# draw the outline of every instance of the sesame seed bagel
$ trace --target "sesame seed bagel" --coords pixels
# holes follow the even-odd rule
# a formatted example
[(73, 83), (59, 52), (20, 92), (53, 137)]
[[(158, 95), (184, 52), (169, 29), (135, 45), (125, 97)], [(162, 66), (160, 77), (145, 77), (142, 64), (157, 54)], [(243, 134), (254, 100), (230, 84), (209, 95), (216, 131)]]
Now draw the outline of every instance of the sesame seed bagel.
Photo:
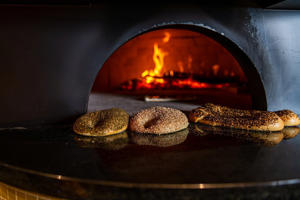
[(111, 109), (98, 111), (85, 114), (78, 118), (75, 122), (73, 126), (73, 128), (74, 132), (81, 135), (90, 136), (106, 136), (119, 133), (124, 131), (128, 128), (129, 115), (127, 112), (121, 109), (117, 108), (113, 108)]
[(179, 131), (188, 127), (188, 120), (185, 114), (179, 110), (165, 107), (157, 106), (158, 107), (153, 107), (146, 109), (143, 110), (135, 114), (130, 120), (130, 130), (136, 132), (143, 133), (156, 134), (160, 135), (161, 134), (165, 134)]
[(290, 110), (282, 110), (278, 111), (275, 111), (275, 112), (283, 121), (285, 126), (296, 126), (300, 125), (300, 120), (297, 114)]
[(284, 123), (278, 115), (273, 112), (252, 110), (246, 110), (232, 109), (224, 106), (220, 106), (211, 104), (206, 104), (194, 110), (189, 114), (189, 119), (193, 122), (197, 122), (208, 125), (213, 126), (220, 126), (247, 130), (264, 131), (281, 131), (284, 127)]
[[(205, 107), (211, 109), (213, 112), (218, 113), (221, 115), (223, 115), (235, 117), (242, 117), (253, 116), (253, 114), (260, 114), (261, 112), (265, 112), (270, 113), (272, 112), (253, 110), (245, 110), (230, 108), (225, 106), (215, 105), (211, 103), (207, 103), (206, 105), (205, 103)], [(300, 125), (300, 119), (297, 114), (290, 110), (281, 110), (273, 112), (278, 115), (284, 123), (284, 126), (296, 126)], [(271, 115), (273, 114), (269, 114), (267, 115)]]

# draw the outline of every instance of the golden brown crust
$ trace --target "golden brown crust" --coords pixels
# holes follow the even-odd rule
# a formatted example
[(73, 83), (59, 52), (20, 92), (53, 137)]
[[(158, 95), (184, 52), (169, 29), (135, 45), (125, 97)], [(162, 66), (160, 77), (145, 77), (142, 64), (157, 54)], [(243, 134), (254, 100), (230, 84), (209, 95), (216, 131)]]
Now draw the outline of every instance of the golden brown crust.
[(264, 111), (246, 110), (232, 109), (224, 106), (220, 106), (211, 104), (205, 104), (205, 105), (194, 110), (190, 113), (189, 117), (190, 121), (194, 122), (198, 122), (204, 124), (214, 126), (220, 126), (247, 130), (264, 131), (279, 131), (283, 129), (284, 125), (283, 121), (275, 113), (271, 112)]
[(130, 120), (130, 130), (136, 132), (142, 133), (157, 134), (165, 134), (179, 131), (188, 127), (188, 120), (184, 113), (179, 110), (165, 107), (157, 106), (158, 107), (153, 107), (146, 109), (143, 110), (134, 115)]
[[(249, 110), (243, 110), (239, 109), (229, 108), (225, 106), (221, 106), (212, 104), (210, 103), (208, 103), (204, 106), (211, 109), (215, 112), (219, 112), (221, 114), (225, 114), (228, 116), (240, 116), (238, 117), (245, 116), (250, 116), (256, 113), (264, 112), (268, 112), (267, 111)], [(297, 114), (290, 110), (279, 110), (281, 111), (277, 111), (273, 112), (275, 113), (283, 120), (284, 124), (284, 126), (296, 126), (300, 125), (300, 119)]]
[(73, 126), (73, 130), (78, 134), (88, 136), (105, 136), (114, 134), (122, 132), (126, 130), (128, 126), (129, 116), (129, 114), (125, 111), (121, 109), (115, 108), (110, 109), (98, 111), (85, 114), (78, 118), (75, 122)]
[(300, 120), (297, 114), (290, 110), (282, 110), (278, 111), (275, 111), (275, 112), (283, 121), (285, 126), (296, 126), (300, 125)]

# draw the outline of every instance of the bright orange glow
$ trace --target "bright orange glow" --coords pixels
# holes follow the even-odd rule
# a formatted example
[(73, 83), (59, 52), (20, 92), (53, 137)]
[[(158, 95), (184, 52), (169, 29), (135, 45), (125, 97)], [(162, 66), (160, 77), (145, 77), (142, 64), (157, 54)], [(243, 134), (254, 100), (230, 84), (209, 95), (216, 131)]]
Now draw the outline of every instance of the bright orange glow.
[[(158, 47), (158, 43), (156, 42), (153, 47), (153, 61), (155, 65), (155, 66), (154, 70), (149, 70), (151, 71), (146, 70), (140, 75), (146, 79), (146, 83), (150, 84), (154, 82), (157, 83), (164, 83), (164, 79), (160, 78), (154, 78), (157, 77), (161, 77), (162, 75), (161, 71), (162, 71), (164, 64), (164, 57), (168, 55), (168, 53), (163, 51), (162, 49)], [(170, 37), (171, 36), (169, 32), (165, 32), (165, 37), (163, 38), (163, 42), (165, 43), (169, 41)]]
[(165, 37), (163, 38), (163, 42), (166, 43), (170, 40), (171, 34), (168, 32), (163, 33), (165, 34)]
[(152, 71), (152, 75), (150, 71), (150, 75), (152, 76), (162, 76), (161, 71), (164, 65), (164, 58), (168, 53), (163, 51), (162, 49), (158, 48), (158, 44), (156, 43), (155, 42), (154, 47), (153, 60), (155, 64), (155, 68), (153, 72)]
[[(215, 88), (220, 88), (227, 87), (231, 84), (228, 83), (216, 84), (204, 82), (194, 79), (193, 73), (188, 73), (191, 68), (193, 59), (190, 55), (186, 58), (187, 62), (187, 66), (185, 66), (181, 60), (177, 61), (178, 71), (170, 70), (166, 73), (163, 74), (164, 60), (168, 53), (158, 46), (158, 42), (154, 42), (153, 47), (153, 54), (152, 59), (155, 66), (153, 70), (146, 70), (141, 73), (141, 78), (134, 82), (130, 81), (126, 83), (128, 84), (122, 85), (122, 89), (130, 90), (135, 89), (175, 89), (179, 88), (190, 89)], [(170, 41), (171, 35), (169, 32), (164, 32), (164, 37), (162, 40), (163, 43), (167, 43)], [(217, 76), (220, 66), (216, 64), (212, 66), (212, 72), (214, 76)], [(184, 68), (187, 68), (187, 72), (185, 72)]]
[(217, 76), (220, 68), (220, 66), (216, 64), (212, 66), (212, 69), (214, 76)]

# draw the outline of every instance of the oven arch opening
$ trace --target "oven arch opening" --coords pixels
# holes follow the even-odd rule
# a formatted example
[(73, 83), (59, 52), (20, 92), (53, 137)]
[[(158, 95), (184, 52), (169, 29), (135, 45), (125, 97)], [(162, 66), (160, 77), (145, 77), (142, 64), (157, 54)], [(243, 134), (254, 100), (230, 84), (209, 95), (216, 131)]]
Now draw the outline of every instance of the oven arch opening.
[[(240, 108), (250, 108), (262, 110), (266, 110), (267, 106), (265, 92), (263, 85), (257, 70), (247, 55), (233, 42), (218, 32), (202, 27), (187, 25), (170, 25), (149, 30), (135, 36), (119, 47), (106, 61), (102, 66), (94, 82), (89, 102), (88, 109), (90, 111), (112, 107), (126, 107), (131, 113), (141, 108), (157, 105), (176, 107), (183, 110), (187, 110), (203, 103), (210, 102)], [(137, 108), (127, 108), (138, 105)], [(182, 85), (178, 84), (179, 81)]]

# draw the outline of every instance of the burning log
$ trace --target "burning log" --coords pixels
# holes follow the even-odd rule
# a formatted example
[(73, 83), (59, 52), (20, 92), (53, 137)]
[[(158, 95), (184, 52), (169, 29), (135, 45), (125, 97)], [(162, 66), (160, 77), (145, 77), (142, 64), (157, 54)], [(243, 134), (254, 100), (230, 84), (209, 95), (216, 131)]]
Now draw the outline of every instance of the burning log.
[[(242, 85), (239, 82), (238, 77), (225, 77), (221, 78), (205, 77), (195, 74), (186, 73), (180, 72), (174, 72), (171, 74), (170, 72), (165, 74), (162, 76), (153, 76), (147, 75), (139, 79), (135, 79), (127, 81), (121, 84), (120, 89), (125, 90), (133, 91), (131, 90), (152, 89), (166, 90), (173, 89), (194, 89), (217, 88), (221, 88), (232, 87), (238, 85)], [(149, 84), (149, 78), (151, 78), (151, 82)]]

